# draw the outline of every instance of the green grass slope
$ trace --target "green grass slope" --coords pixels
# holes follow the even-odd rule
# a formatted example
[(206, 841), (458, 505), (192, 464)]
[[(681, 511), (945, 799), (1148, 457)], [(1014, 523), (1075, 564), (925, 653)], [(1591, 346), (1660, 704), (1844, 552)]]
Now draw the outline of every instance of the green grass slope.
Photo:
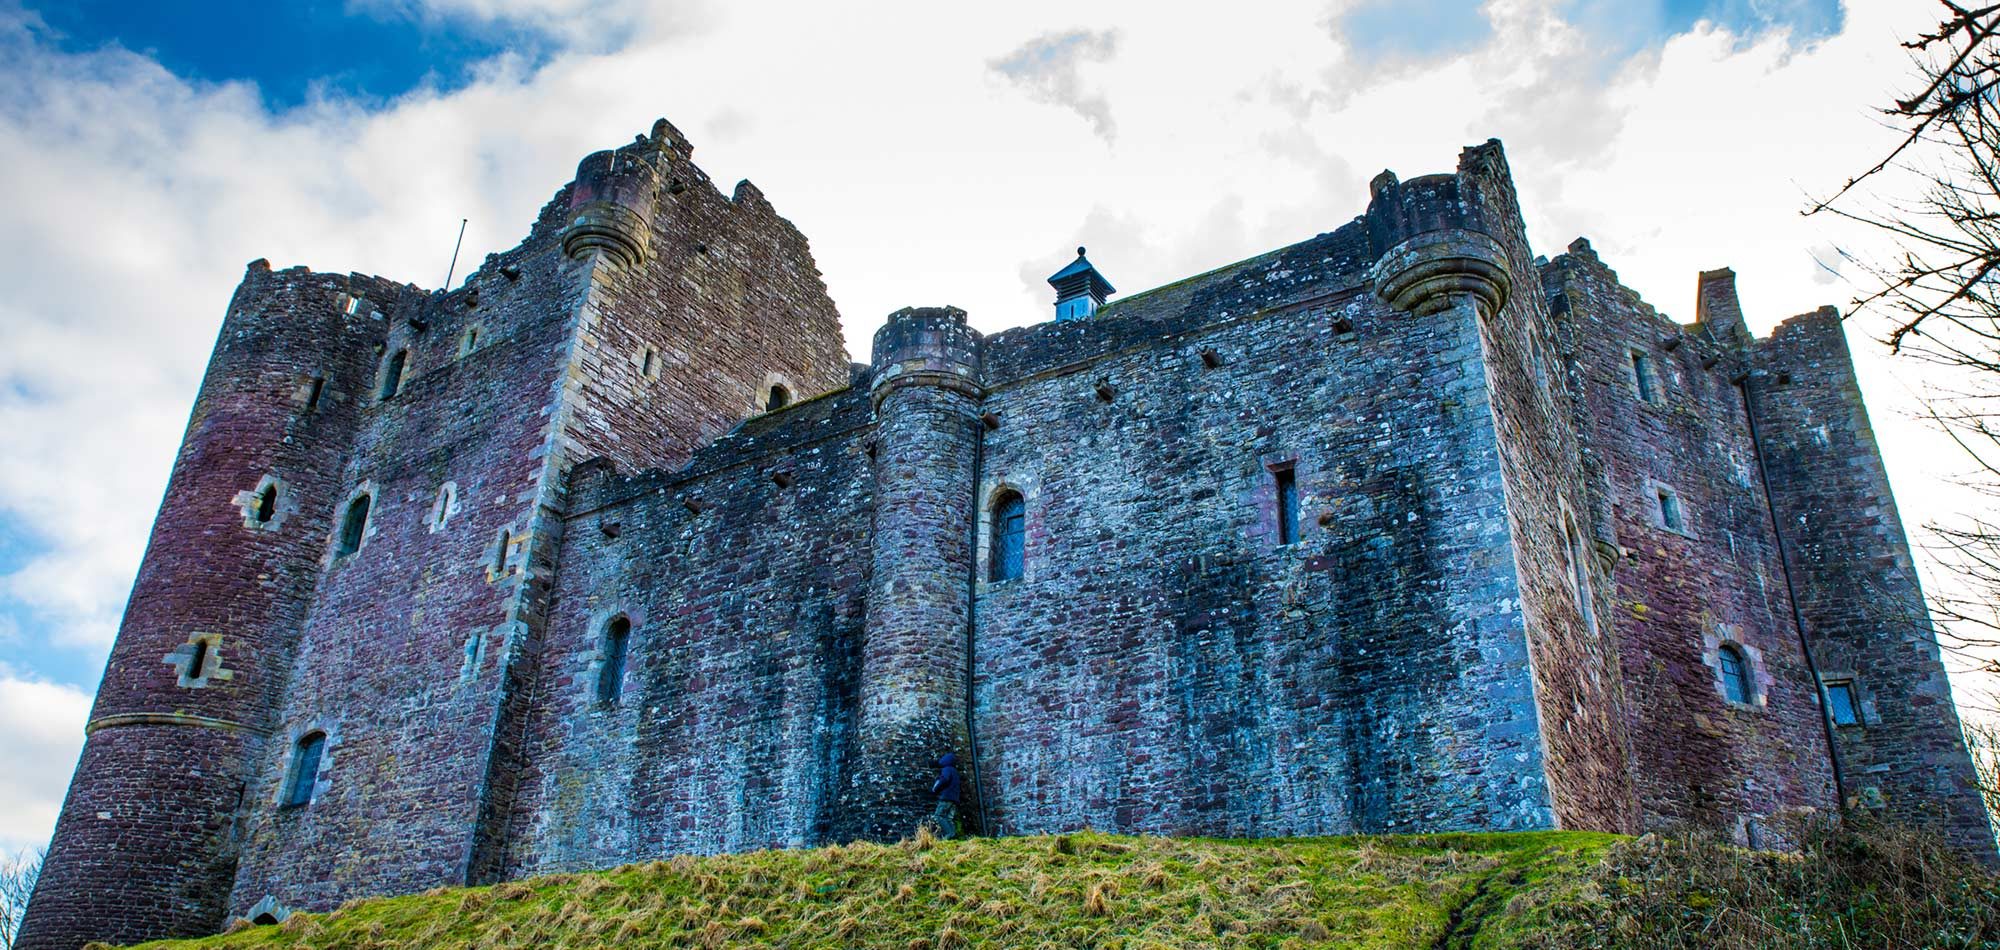
[(1540, 832), (1243, 841), (1075, 835), (851, 846), (691, 858), (401, 897), (355, 901), (329, 914), (297, 914), (277, 927), (238, 923), (231, 933), (201, 940), (148, 943), (145, 948), (383, 948), (632, 947), (881, 947), (928, 950), (969, 947), (1094, 948), (1260, 947), (1899, 946), (2000, 947), (2000, 883), (1933, 850), (1914, 849), (1924, 867), (1908, 867), (1908, 853), (1848, 841), (1848, 856), (1754, 854), (1691, 839), (1627, 838), (1585, 833)]

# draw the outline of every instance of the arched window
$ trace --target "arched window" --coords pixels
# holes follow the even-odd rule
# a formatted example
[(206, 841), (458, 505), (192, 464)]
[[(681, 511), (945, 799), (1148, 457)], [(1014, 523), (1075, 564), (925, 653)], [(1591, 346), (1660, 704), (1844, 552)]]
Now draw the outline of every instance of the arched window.
[(295, 745), (292, 762), (280, 807), (298, 807), (308, 804), (312, 798), (321, 759), (323, 754), (326, 738), (323, 732), (315, 731), (302, 736)]
[(279, 491), (277, 484), (269, 484), (258, 494), (257, 503), (253, 516), (255, 521), (260, 524), (266, 524), (274, 517)]
[(343, 519), (335, 557), (345, 557), (358, 551), (363, 542), (371, 504), (371, 495), (363, 494), (353, 499), (348, 505)]
[(766, 411), (775, 411), (786, 407), (789, 403), (791, 397), (788, 389), (782, 385), (772, 385), (767, 398)]
[(1748, 663), (1743, 652), (1736, 645), (1724, 644), (1718, 649), (1718, 662), (1726, 698), (1732, 702), (1749, 704), (1753, 697)]
[(1006, 581), (1022, 576), (1024, 561), (1025, 505), (1023, 497), (1018, 492), (1008, 491), (997, 497), (993, 507), (993, 513), (989, 576), (992, 581)]
[(606, 623), (602, 647), (602, 664), (600, 668), (596, 690), (597, 700), (602, 703), (615, 703), (620, 697), (629, 642), (631, 623), (625, 616), (618, 616)]
[(407, 359), (407, 350), (397, 350), (388, 360), (383, 371), (380, 398), (385, 400), (394, 396), (398, 393), (405, 370)]

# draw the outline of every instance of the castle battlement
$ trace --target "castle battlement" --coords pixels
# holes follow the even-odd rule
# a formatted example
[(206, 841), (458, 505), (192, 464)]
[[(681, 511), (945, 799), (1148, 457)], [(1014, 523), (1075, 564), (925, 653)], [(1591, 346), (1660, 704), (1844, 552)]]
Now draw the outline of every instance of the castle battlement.
[(347, 899), (694, 853), (901, 837), (926, 815), (936, 757), (956, 754), (965, 777), (964, 820), (989, 835), (1077, 829), (1236, 836), (1501, 829), (1715, 827), (1761, 846), (1766, 822), (1792, 812), (1858, 806), (1933, 825), (1970, 850), (1992, 849), (1918, 583), (1838, 321), (1829, 308), (1750, 335), (1727, 268), (1698, 275), (1694, 323), (1676, 324), (1628, 290), (1582, 238), (1551, 260), (1533, 254), (1500, 143), (1468, 147), (1448, 174), (1376, 177), (1361, 215), (1301, 242), (1123, 298), (1080, 247), (1043, 321), (984, 334), (956, 307), (890, 313), (856, 366), (804, 237), (747, 181), (724, 196), (692, 162), (692, 146), (664, 119), (631, 143), (588, 155), (515, 246), (449, 290), (253, 262), (229, 307), (141, 567), (20, 947), (214, 933), (231, 918), (333, 908)]

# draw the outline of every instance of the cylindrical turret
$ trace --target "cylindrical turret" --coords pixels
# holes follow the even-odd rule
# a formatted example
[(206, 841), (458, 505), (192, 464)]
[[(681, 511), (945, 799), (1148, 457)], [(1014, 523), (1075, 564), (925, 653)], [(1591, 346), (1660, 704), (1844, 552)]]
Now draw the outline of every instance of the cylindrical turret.
[(364, 385), (374, 356), (354, 331), (387, 302), (348, 295), (346, 278), (295, 271), (274, 273), (260, 260), (252, 264), (231, 305), (194, 408), (87, 727), (88, 737), (16, 946), (70, 950), (91, 940), (122, 944), (149, 938), (210, 934), (220, 929), (236, 861), (232, 833), (248, 766), (262, 752), (290, 668), (295, 637), (330, 532), (331, 478), (351, 437), (354, 409), (348, 395)]
[(659, 182), (657, 142), (642, 142), (634, 145), (590, 154), (580, 163), (571, 192), (571, 220), (562, 237), (564, 254), (579, 259), (594, 251), (602, 251), (622, 265), (629, 266), (643, 259), (649, 244)]
[(874, 339), (872, 392), (876, 413), (873, 559), (860, 692), (859, 750), (850, 796), (850, 835), (887, 840), (912, 834), (933, 805), (928, 792), (941, 754), (968, 755), (966, 673), (972, 553), (967, 539), (972, 521), (980, 384), (980, 335), (966, 325), (964, 311), (949, 307), (904, 309), (892, 315)]
[(1488, 210), (1477, 201), (1460, 175), (1432, 175), (1401, 182), (1385, 171), (1371, 183), (1372, 200), (1366, 218), (1371, 240), (1385, 250), (1374, 271), (1376, 293), (1399, 310), (1432, 314), (1463, 302), (1476, 302), (1490, 315), (1504, 305), (1510, 288), (1506, 252), (1493, 236)]

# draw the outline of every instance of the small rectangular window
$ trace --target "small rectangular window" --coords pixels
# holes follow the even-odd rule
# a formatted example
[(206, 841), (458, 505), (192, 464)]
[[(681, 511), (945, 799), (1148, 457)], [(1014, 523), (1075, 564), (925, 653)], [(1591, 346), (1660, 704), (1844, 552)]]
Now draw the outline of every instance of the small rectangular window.
[(398, 350), (388, 359), (383, 371), (380, 398), (386, 400), (393, 397), (399, 392), (405, 371), (407, 358), (407, 350)]
[(1281, 546), (1295, 543), (1299, 537), (1299, 501), (1294, 468), (1285, 468), (1274, 471), (1278, 525), (1278, 542)]
[(371, 504), (371, 495), (361, 494), (349, 503), (344, 516), (335, 554), (336, 558), (349, 556), (357, 552), (365, 539), (368, 516)]
[(324, 377), (315, 377), (310, 380), (304, 407), (305, 411), (310, 412), (315, 410), (319, 405), (324, 389), (325, 381)]
[(606, 628), (596, 693), (598, 701), (606, 704), (615, 703), (621, 695), (631, 626), (629, 620), (621, 616), (612, 620)]
[(325, 744), (325, 733), (315, 732), (300, 739), (295, 745), (292, 766), (280, 805), (285, 808), (294, 808), (306, 805), (312, 800), (314, 789)]
[(1656, 490), (1661, 525), (1672, 531), (1685, 532), (1685, 524), (1683, 510), (1677, 495), (1672, 489), (1661, 487)]
[(1632, 371), (1638, 396), (1643, 402), (1656, 403), (1660, 402), (1657, 381), (1654, 375), (1651, 358), (1644, 353), (1636, 350), (1631, 352)]
[(1828, 713), (1835, 725), (1846, 726), (1860, 725), (1860, 721), (1854, 688), (1851, 682), (1836, 682), (1825, 685), (1828, 707)]

